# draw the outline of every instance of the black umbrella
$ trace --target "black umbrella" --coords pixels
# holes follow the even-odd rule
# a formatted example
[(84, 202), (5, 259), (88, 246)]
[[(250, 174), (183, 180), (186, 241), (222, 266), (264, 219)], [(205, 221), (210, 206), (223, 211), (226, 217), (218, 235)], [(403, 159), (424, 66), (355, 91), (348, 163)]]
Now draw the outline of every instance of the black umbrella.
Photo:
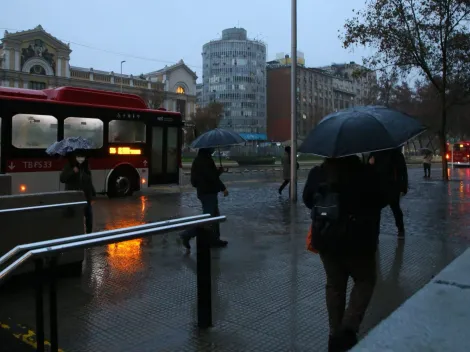
[(298, 150), (303, 153), (309, 153), (330, 158), (347, 156), (360, 153), (377, 151), (397, 148), (410, 139), (427, 130), (421, 123), (406, 114), (380, 106), (366, 106), (364, 107), (356, 107), (336, 112), (325, 117), (320, 122), (309, 134)]
[(421, 153), (425, 155), (433, 154), (433, 151), (431, 149), (427, 148), (421, 148)]
[[(224, 129), (216, 128), (205, 133), (201, 135), (196, 139), (192, 142), (191, 147), (199, 149), (200, 148), (217, 148), (245, 143), (247, 141), (236, 132)], [(219, 152), (219, 160), (221, 166), (221, 162), (220, 149)]]

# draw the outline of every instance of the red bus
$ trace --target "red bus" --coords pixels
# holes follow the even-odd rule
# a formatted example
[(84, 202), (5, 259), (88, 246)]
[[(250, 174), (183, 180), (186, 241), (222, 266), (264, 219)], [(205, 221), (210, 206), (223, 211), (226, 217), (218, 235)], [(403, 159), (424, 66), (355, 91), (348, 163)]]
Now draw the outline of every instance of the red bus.
[(470, 141), (461, 141), (454, 144), (447, 143), (446, 158), (449, 165), (457, 167), (462, 166), (470, 166)]
[(98, 193), (106, 194), (111, 197), (126, 196), (150, 185), (178, 183), (181, 157), (182, 133), (183, 121), (180, 113), (148, 109), (144, 101), (135, 95), (88, 89), (69, 87), (41, 90), (34, 90), (0, 87), (0, 172), (12, 175), (12, 194), (47, 192), (64, 190), (64, 185), (59, 182), (59, 174), (65, 163), (65, 158), (49, 157), (44, 150), (55, 141), (74, 136), (81, 136), (91, 141), (94, 147), (89, 153), (94, 185)]

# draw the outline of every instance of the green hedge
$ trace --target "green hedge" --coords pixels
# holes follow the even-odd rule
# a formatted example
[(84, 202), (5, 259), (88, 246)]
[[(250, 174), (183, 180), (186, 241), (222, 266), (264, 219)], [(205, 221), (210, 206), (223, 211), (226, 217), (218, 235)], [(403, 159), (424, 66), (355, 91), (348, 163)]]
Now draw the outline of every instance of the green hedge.
[(233, 156), (235, 157), (231, 157), (231, 160), (235, 161), (240, 165), (271, 165), (275, 164), (277, 158), (273, 157), (269, 157), (249, 156)]

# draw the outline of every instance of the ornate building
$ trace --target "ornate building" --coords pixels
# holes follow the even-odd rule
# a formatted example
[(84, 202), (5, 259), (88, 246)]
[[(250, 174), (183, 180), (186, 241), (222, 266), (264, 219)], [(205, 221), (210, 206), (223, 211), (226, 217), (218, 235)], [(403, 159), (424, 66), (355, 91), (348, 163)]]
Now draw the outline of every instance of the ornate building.
[(69, 44), (64, 43), (47, 32), (40, 25), (33, 29), (14, 33), (5, 32), (0, 47), (0, 86), (35, 89), (43, 89), (61, 86), (72, 86), (122, 92), (140, 95), (153, 108), (163, 107), (169, 110), (179, 111), (188, 119), (195, 110), (196, 100), (196, 75), (182, 60), (174, 65), (166, 67), (160, 70), (137, 76), (128, 75), (79, 67), (70, 66), (70, 55), (72, 51)]

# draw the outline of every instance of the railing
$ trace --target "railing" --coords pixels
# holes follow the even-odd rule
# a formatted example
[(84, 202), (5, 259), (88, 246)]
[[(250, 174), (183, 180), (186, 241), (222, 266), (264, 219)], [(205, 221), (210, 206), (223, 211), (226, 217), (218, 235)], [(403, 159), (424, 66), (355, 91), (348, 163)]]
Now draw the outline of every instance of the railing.
[[(10, 261), (21, 252), (28, 251), (9, 264), (4, 270), (0, 271), (0, 285), (17, 267), (30, 260), (34, 260), (35, 264), (36, 318), (37, 352), (45, 352), (44, 312), (43, 287), (47, 277), (49, 284), (50, 343), (52, 352), (58, 352), (57, 282), (57, 272), (58, 254), (82, 248), (87, 248), (139, 238), (151, 236), (194, 227), (198, 229), (196, 238), (197, 242), (197, 305), (198, 327), (207, 328), (212, 326), (211, 268), (210, 244), (207, 231), (203, 227), (210, 224), (226, 221), (226, 216), (210, 217), (209, 213), (203, 215), (177, 219), (94, 233), (64, 238), (18, 246), (0, 258), (0, 266)], [(44, 259), (48, 260), (48, 271), (44, 270)]]

